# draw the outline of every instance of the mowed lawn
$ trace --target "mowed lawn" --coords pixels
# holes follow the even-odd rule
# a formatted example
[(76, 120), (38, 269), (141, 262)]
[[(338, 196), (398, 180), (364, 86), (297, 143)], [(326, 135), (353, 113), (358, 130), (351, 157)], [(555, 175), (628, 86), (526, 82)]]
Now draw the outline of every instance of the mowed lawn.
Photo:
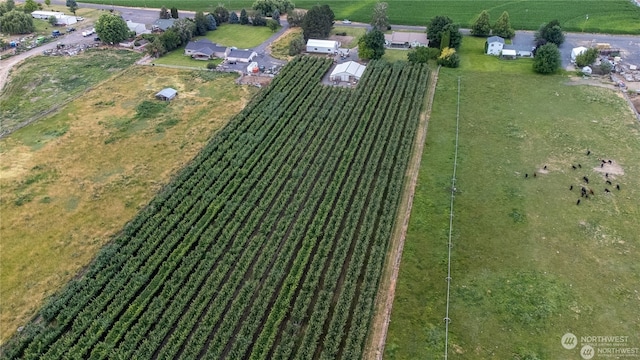
[[(505, 11), (509, 12), (512, 25), (518, 29), (536, 30), (542, 23), (557, 18), (567, 31), (577, 31), (611, 33), (627, 33), (640, 34), (640, 8), (628, 0), (533, 0), (523, 1), (493, 0), (463, 1), (439, 0), (421, 1), (415, 0), (389, 0), (388, 14), (391, 24), (424, 25), (435, 15), (447, 15), (467, 28), (482, 10), (488, 10), (493, 22)], [(91, 0), (87, 2), (109, 5), (113, 2), (117, 5), (159, 8), (164, 5), (168, 8), (175, 6), (179, 9), (209, 12), (214, 10), (219, 3), (201, 0)], [(371, 19), (371, 14), (376, 1), (372, 0), (349, 1), (339, 0), (321, 2), (330, 6), (334, 12), (337, 20), (345, 18), (355, 21), (368, 23)], [(239, 12), (243, 8), (250, 9), (254, 1), (250, 0), (237, 0), (223, 4), (228, 8)], [(301, 0), (294, 2), (296, 7), (306, 9), (319, 4), (316, 0)]]
[[(452, 236), (449, 359), (578, 359), (582, 336), (629, 336), (622, 347), (639, 348), (640, 318), (637, 310), (640, 300), (640, 260), (638, 226), (640, 215), (640, 128), (625, 101), (613, 90), (597, 87), (567, 86), (567, 75), (542, 76), (531, 73), (529, 64), (519, 65), (520, 60), (504, 64), (496, 58), (478, 57), (471, 63), (469, 53), (482, 50), (466, 37), (463, 43), (463, 65), (460, 70), (441, 69), (426, 141), (418, 185), (402, 260), (385, 351), (385, 359), (435, 359), (444, 357), (447, 251), (451, 183), (455, 137), (457, 82), (461, 83), (459, 150)], [(568, 331), (578, 336), (578, 346), (571, 351), (561, 347), (561, 337)], [(579, 195), (581, 186), (595, 193), (587, 199)], [(601, 159), (612, 160), (612, 164), (600, 167)]]
[[(24, 325), (40, 307), (44, 299), (64, 285), (92, 260), (99, 249), (113, 237), (171, 178), (175, 172), (185, 166), (229, 119), (242, 109), (257, 89), (253, 87), (234, 85), (235, 75), (196, 71), (188, 71), (145, 66), (130, 68), (106, 81), (65, 106), (56, 114), (25, 127), (0, 140), (0, 205), (1, 209), (0, 242), (0, 343), (4, 342), (20, 326)], [(176, 88), (179, 96), (170, 103), (154, 100), (154, 93), (167, 86)], [(33, 90), (37, 94), (41, 88), (38, 83)]]
[(273, 33), (269, 28), (262, 26), (253, 26), (234, 24), (224, 24), (216, 29), (215, 31), (209, 31), (206, 36), (211, 41), (218, 44), (229, 47), (235, 47), (239, 49), (247, 49), (255, 47), (261, 44), (269, 38)]

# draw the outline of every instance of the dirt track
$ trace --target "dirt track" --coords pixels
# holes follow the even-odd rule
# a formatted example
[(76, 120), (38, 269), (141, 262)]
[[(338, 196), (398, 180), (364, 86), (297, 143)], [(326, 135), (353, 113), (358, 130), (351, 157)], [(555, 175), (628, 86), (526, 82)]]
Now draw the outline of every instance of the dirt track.
[(421, 116), (419, 127), (416, 136), (414, 149), (406, 171), (406, 181), (405, 186), (398, 210), (395, 228), (389, 247), (389, 253), (386, 260), (376, 299), (371, 329), (365, 346), (363, 359), (382, 359), (383, 357), (388, 327), (395, 294), (395, 289), (407, 230), (420, 167), (420, 164), (426, 137), (429, 119), (437, 82), (439, 68), (431, 72), (429, 77), (430, 81), (425, 100), (427, 105)]

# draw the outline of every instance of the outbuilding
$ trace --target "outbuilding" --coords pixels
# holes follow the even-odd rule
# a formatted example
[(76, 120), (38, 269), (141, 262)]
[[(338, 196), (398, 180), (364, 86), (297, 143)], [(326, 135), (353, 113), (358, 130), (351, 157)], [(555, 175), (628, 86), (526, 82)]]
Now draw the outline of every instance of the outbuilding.
[(176, 90), (172, 88), (165, 88), (156, 94), (155, 97), (160, 100), (167, 101), (169, 101), (173, 99), (177, 96), (177, 90)]
[(39, 10), (31, 12), (31, 15), (33, 18), (47, 20), (51, 17), (56, 17), (64, 14), (60, 12), (48, 11), (44, 11)]
[(77, 23), (77, 18), (74, 16), (63, 15), (60, 15), (56, 16), (56, 25), (61, 25), (66, 26), (71, 25)]
[(310, 53), (338, 54), (341, 43), (337, 41), (329, 40), (308, 39), (306, 47), (306, 51)]
[(151, 31), (147, 29), (145, 24), (132, 22), (131, 20), (127, 20), (126, 22), (128, 27), (130, 31), (135, 31), (136, 35), (147, 34), (151, 33)]
[(227, 62), (240, 62), (247, 63), (252, 62), (253, 58), (257, 56), (257, 52), (250, 50), (246, 50), (232, 49), (227, 53), (226, 58)]
[(340, 81), (344, 82), (348, 82), (352, 80), (359, 81), (366, 68), (366, 66), (358, 63), (354, 61), (349, 61), (337, 65), (330, 75), (330, 80), (338, 82)]
[(496, 56), (500, 55), (504, 47), (505, 43), (505, 42), (504, 38), (497, 36), (492, 36), (487, 39), (486, 46), (486, 54), (489, 55), (496, 55)]
[(504, 59), (516, 59), (517, 55), (517, 51), (514, 49), (503, 49), (501, 52), (501, 57)]

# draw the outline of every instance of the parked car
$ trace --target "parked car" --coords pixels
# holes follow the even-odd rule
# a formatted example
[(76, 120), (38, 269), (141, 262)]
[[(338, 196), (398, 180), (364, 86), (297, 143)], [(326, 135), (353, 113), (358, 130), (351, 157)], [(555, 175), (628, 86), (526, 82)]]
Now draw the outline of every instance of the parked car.
[(349, 21), (351, 20), (345, 19), (341, 22), (344, 24), (350, 24), (353, 22)]
[(82, 17), (76, 17), (76, 20), (78, 21), (82, 21), (85, 19)]
[(94, 41), (100, 41), (100, 38), (96, 36), (95, 38), (94, 36)]
[(77, 30), (76, 29), (75, 27), (68, 27), (66, 30), (67, 33), (70, 33)]
[(59, 37), (61, 34), (59, 30), (53, 30), (52, 32), (52, 36), (55, 37)]

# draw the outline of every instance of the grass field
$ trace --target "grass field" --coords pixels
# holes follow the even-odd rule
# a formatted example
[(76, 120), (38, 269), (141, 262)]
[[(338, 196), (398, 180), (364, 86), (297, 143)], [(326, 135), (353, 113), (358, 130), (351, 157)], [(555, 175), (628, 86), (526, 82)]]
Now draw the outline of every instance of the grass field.
[[(235, 76), (199, 71), (187, 71), (153, 67), (133, 67), (107, 81), (64, 107), (56, 114), (19, 130), (0, 141), (0, 205), (2, 209), (0, 265), (0, 343), (4, 341), (34, 314), (44, 299), (65, 284), (93, 259), (97, 251), (161, 189), (176, 171), (181, 168), (196, 154), (215, 132), (240, 110), (257, 90), (253, 87), (240, 87), (234, 84)], [(178, 97), (168, 105), (153, 99), (154, 93), (168, 85), (180, 91)], [(41, 84), (33, 90), (38, 93)]]
[(184, 55), (184, 47), (180, 47), (159, 58), (155, 59), (152, 63), (156, 64), (171, 65), (207, 69), (207, 64), (212, 63), (216, 65), (220, 64), (222, 61), (222, 59), (215, 59), (206, 61), (200, 60), (196, 60)]
[(275, 41), (271, 44), (271, 56), (275, 58), (290, 61), (293, 57), (289, 55), (289, 45), (292, 40), (297, 37), (302, 37), (302, 30), (299, 28), (289, 28), (286, 33), (281, 36)]
[[(625, 33), (640, 34), (640, 9), (627, 0), (530, 0), (520, 1), (498, 0), (459, 0), (455, 1), (447, 0), (419, 1), (415, 0), (390, 0), (388, 12), (391, 24), (424, 25), (435, 15), (447, 15), (467, 28), (482, 10), (488, 10), (494, 22), (504, 10), (509, 12), (512, 25), (516, 28), (534, 30), (542, 23), (558, 18), (566, 31), (577, 31), (611, 33)], [(113, 4), (121, 5), (159, 8), (163, 5), (169, 7), (175, 6), (180, 9), (191, 10), (213, 11), (218, 3), (202, 0), (93, 0), (88, 2), (109, 5)], [(340, 0), (322, 2), (331, 6), (337, 20), (347, 18), (353, 21), (369, 22), (375, 0), (364, 0), (353, 2)], [(238, 10), (252, 7), (253, 1), (248, 0), (229, 0), (223, 3), (227, 8)], [(296, 7), (307, 9), (319, 3), (314, 0), (301, 0), (295, 2)], [(589, 19), (585, 20), (588, 13)]]
[[(640, 318), (637, 310), (640, 299), (640, 240), (638, 236), (640, 157), (640, 129), (624, 100), (611, 90), (597, 87), (566, 86), (567, 76), (541, 76), (530, 73), (530, 64), (518, 69), (520, 60), (506, 63), (487, 57), (470, 61), (468, 54), (482, 48), (470, 49), (471, 42), (465, 37), (462, 50), (463, 65), (459, 70), (441, 69), (402, 261), (385, 352), (386, 359), (434, 359), (443, 357), (450, 191), (455, 137), (457, 79), (461, 80), (460, 135), (453, 228), (449, 354), (450, 359), (578, 359), (581, 343), (575, 350), (564, 350), (560, 339), (567, 331), (580, 336), (605, 336), (613, 333), (630, 337), (625, 347), (640, 347)], [(580, 196), (581, 185), (595, 192), (588, 200)], [(611, 159), (613, 164), (600, 169), (600, 159)], [(585, 184), (582, 176), (588, 176), (589, 184)]]
[(225, 24), (219, 27), (214, 31), (209, 31), (206, 36), (211, 41), (218, 44), (229, 47), (233, 46), (240, 49), (247, 49), (255, 47), (261, 44), (269, 38), (274, 33), (266, 27), (262, 26), (257, 27), (237, 24)]
[(383, 56), (383, 59), (390, 62), (401, 61), (407, 61), (407, 54), (410, 52), (406, 50), (389, 49), (385, 49), (385, 52)]
[(34, 118), (55, 108), (73, 98), (84, 93), (89, 88), (110, 77), (128, 67), (140, 58), (139, 54), (128, 51), (115, 51), (91, 50), (74, 57), (47, 57), (41, 56), (30, 58), (20, 64), (17, 68), (12, 70), (11, 80), (0, 95), (0, 132), (9, 131), (24, 122)]

